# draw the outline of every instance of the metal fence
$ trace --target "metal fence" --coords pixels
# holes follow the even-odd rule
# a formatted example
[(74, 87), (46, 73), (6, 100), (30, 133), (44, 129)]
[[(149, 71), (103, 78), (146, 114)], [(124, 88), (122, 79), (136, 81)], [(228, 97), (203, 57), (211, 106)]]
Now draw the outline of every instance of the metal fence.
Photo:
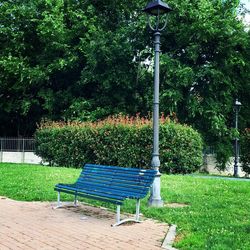
[(35, 150), (35, 140), (32, 138), (0, 138), (0, 152), (34, 152)]

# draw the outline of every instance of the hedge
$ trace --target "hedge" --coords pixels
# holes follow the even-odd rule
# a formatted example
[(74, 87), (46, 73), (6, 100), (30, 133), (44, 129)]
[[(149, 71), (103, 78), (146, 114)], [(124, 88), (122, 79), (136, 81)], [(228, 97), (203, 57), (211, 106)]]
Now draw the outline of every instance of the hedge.
[[(42, 124), (35, 133), (36, 149), (36, 154), (51, 164), (56, 165), (72, 167), (81, 167), (85, 163), (112, 165), (124, 167), (131, 167), (150, 168), (152, 145), (152, 128), (151, 121), (143, 119), (121, 118), (117, 119), (110, 118), (102, 122), (94, 123), (63, 123), (47, 122)], [(168, 120), (163, 120), (160, 125), (160, 152), (161, 166), (160, 171), (167, 173), (190, 173), (199, 169), (202, 164), (202, 152), (203, 144), (200, 134), (188, 126), (175, 123)]]
[(246, 128), (244, 132), (241, 137), (241, 156), (240, 158), (242, 170), (248, 174), (250, 174), (250, 128)]

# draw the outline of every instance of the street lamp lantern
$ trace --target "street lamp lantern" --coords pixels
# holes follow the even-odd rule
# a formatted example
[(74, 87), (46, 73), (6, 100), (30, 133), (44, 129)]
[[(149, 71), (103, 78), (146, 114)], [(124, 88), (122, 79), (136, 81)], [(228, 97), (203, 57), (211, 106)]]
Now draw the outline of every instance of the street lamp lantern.
[(148, 3), (146, 7), (143, 11), (151, 15), (158, 16), (156, 15), (160, 15), (170, 12), (172, 9), (168, 6), (169, 5), (165, 3), (160, 0), (156, 0), (158, 1), (153, 1)]
[[(239, 141), (238, 137), (235, 137), (234, 154), (235, 152), (234, 167), (234, 176), (237, 177), (238, 177), (238, 171), (239, 155)], [(234, 104), (235, 120), (235, 128), (238, 132), (238, 116), (240, 109), (242, 105), (241, 102), (238, 101), (238, 99), (236, 99)]]
[[(157, 173), (151, 188), (151, 194), (148, 202), (149, 206), (159, 207), (163, 207), (163, 201), (160, 194), (160, 177), (161, 175), (159, 169), (160, 165), (159, 152), (159, 84), (160, 80), (159, 75), (159, 67), (160, 45), (160, 32), (166, 27), (167, 21), (166, 16), (164, 24), (161, 28), (160, 25), (160, 16), (161, 16), (173, 10), (167, 5), (167, 4), (159, 0), (153, 1), (147, 4), (146, 8), (143, 11), (148, 14), (148, 24), (150, 28), (154, 33), (154, 50), (155, 54), (154, 59), (154, 90), (153, 113), (153, 150), (151, 163), (151, 167), (157, 171)], [(153, 26), (151, 22), (150, 16), (153, 16), (157, 19)]]
[(239, 111), (242, 105), (241, 102), (238, 101), (238, 99), (236, 99), (234, 105), (234, 109), (235, 111)]
[[(155, 1), (149, 2), (143, 11), (148, 14), (148, 24), (150, 28), (154, 33), (159, 32), (165, 29), (167, 22), (167, 18), (165, 15), (165, 23), (161, 28), (159, 27), (160, 23), (160, 17), (168, 13), (173, 10), (168, 6), (168, 5), (160, 0)], [(152, 25), (150, 20), (150, 16), (152, 16), (156, 17), (156, 21), (155, 25)], [(157, 37), (158, 35), (160, 40), (160, 34), (157, 34)], [(155, 33), (154, 35), (156, 36)]]

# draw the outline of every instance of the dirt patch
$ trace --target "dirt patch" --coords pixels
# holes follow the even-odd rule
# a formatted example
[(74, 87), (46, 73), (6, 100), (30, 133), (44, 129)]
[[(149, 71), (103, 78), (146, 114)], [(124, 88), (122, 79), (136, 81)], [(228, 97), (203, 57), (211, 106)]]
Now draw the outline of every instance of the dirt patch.
[(127, 221), (129, 222), (125, 222), (119, 226), (131, 226), (137, 224), (137, 222), (133, 221)]
[(106, 219), (114, 218), (114, 213), (112, 213), (106, 210), (107, 209), (102, 209), (94, 207), (83, 205), (85, 206), (80, 205), (76, 206), (68, 205), (61, 208), (80, 214), (83, 214), (87, 216), (92, 216), (96, 218), (108, 218)]
[(190, 205), (183, 203), (165, 203), (164, 205), (165, 207), (174, 208), (180, 208), (187, 207)]
[(184, 235), (182, 234), (177, 234), (175, 238), (174, 243), (177, 243), (183, 239), (184, 239)]

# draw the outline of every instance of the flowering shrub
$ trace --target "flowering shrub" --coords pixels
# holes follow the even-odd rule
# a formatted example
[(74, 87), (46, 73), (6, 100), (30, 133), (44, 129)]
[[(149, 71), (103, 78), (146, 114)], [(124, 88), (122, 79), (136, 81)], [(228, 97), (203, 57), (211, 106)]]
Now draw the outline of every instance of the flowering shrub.
[[(84, 163), (88, 163), (110, 165), (115, 165), (125, 167), (133, 167), (150, 168), (151, 155), (152, 149), (152, 120), (144, 118), (118, 116), (116, 117), (110, 117), (104, 120), (95, 123), (85, 122), (86, 123), (72, 122), (67, 123), (61, 122), (43, 122), (35, 133), (36, 147), (36, 154), (52, 164), (66, 166), (81, 167)], [(174, 173), (188, 173), (193, 172), (199, 169), (202, 163), (202, 140), (199, 134), (190, 127), (173, 122), (162, 116), (160, 126), (160, 146), (161, 172)]]

